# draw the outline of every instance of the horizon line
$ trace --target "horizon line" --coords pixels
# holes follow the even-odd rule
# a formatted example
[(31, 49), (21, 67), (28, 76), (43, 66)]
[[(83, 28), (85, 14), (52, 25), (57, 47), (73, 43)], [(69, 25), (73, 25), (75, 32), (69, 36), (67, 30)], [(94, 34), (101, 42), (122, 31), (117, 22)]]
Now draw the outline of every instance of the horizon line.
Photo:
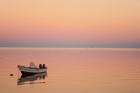
[(90, 48), (96, 48), (94, 49), (99, 48), (108, 48), (112, 49), (110, 48), (122, 49), (122, 48), (125, 49), (140, 49), (140, 47), (0, 47), (1, 48), (61, 48), (59, 49), (64, 48), (81, 48), (85, 49)]

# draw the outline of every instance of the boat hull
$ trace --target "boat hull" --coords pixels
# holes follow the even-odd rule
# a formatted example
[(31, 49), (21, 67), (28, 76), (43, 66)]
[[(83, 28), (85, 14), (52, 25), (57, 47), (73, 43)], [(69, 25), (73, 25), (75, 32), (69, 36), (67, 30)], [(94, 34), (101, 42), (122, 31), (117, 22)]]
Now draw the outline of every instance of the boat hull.
[(46, 73), (47, 72), (47, 68), (41, 68), (43, 69), (38, 68), (34, 68), (21, 66), (18, 66), (19, 69), (23, 76), (24, 75), (31, 75), (41, 73)]
[(33, 72), (34, 73), (30, 72), (21, 71), (22, 75), (26, 75), (24, 76), (28, 75), (32, 75), (41, 73), (45, 73), (46, 72), (41, 72), (37, 73)]

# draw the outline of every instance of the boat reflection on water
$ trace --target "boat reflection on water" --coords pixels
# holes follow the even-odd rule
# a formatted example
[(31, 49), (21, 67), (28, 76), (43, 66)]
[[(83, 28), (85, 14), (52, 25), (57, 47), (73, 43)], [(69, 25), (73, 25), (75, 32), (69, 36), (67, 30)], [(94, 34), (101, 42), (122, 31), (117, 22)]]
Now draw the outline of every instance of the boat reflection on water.
[(48, 73), (37, 73), (39, 74), (27, 75), (20, 75), (22, 76), (18, 79), (17, 84), (18, 85), (32, 84), (37, 84), (46, 83), (41, 80), (44, 80), (46, 78), (47, 74)]

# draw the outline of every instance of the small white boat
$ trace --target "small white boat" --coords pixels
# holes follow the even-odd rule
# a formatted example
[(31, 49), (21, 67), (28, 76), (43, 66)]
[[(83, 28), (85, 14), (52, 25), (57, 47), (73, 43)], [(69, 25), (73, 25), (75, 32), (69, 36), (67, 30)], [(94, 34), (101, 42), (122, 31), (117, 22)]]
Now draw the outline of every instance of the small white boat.
[(27, 67), (19, 65), (18, 66), (19, 69), (23, 76), (24, 75), (29, 75), (41, 73), (46, 73), (47, 71), (47, 66), (46, 68), (45, 64), (39, 64), (39, 67), (38, 67), (32, 62), (31, 62), (29, 67)]

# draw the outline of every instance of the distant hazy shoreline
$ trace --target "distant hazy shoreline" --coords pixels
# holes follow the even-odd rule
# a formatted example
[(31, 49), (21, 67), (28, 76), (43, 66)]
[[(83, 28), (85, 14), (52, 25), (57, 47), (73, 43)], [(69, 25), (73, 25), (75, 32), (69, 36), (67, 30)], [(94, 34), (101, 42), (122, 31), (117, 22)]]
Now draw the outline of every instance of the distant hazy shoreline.
[(135, 51), (140, 51), (140, 48), (57, 48), (43, 47), (0, 47), (0, 49), (28, 49), (26, 50), (31, 49), (38, 49), (36, 50), (40, 49), (38, 50), (46, 49), (59, 50), (127, 50), (132, 51), (130, 50)]

